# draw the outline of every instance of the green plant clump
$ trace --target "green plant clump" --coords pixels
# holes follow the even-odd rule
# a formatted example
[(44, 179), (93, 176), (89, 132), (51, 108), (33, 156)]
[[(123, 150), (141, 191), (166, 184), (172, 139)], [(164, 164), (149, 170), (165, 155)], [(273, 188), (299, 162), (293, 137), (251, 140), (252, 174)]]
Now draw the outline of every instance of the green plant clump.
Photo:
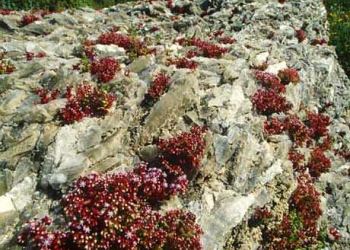
[(61, 10), (63, 9), (84, 7), (101, 8), (111, 6), (120, 3), (131, 1), (132, 0), (0, 0), (0, 9), (22, 10), (37, 9)]
[(340, 61), (347, 75), (350, 77), (350, 59), (349, 61), (350, 54), (350, 0), (324, 0), (324, 2), (328, 11), (328, 18), (330, 26), (330, 44), (336, 46), (336, 51), (338, 55)]

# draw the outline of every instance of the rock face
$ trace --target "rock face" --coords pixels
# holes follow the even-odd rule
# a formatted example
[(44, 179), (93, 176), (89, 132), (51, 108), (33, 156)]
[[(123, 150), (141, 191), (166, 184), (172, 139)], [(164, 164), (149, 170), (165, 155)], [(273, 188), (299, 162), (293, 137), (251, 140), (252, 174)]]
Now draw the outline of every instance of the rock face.
[[(92, 172), (120, 171), (131, 167), (142, 159), (151, 159), (156, 150), (151, 145), (154, 138), (165, 137), (187, 129), (193, 124), (208, 126), (207, 148), (199, 175), (192, 181), (193, 193), (165, 206), (183, 207), (194, 213), (203, 230), (202, 242), (204, 249), (258, 249), (260, 242), (251, 229), (242, 240), (238, 232), (252, 215), (255, 208), (274, 203), (281, 214), (287, 210), (286, 202), (296, 185), (288, 155), (292, 143), (287, 135), (265, 136), (263, 126), (266, 116), (257, 114), (250, 99), (259, 87), (251, 69), (266, 67), (266, 72), (276, 74), (286, 68), (298, 69), (301, 80), (299, 84), (289, 84), (286, 88), (286, 98), (293, 106), (292, 112), (303, 115), (305, 110), (320, 111), (326, 107), (325, 112), (332, 120), (330, 127), (334, 150), (329, 152), (332, 163), (330, 171), (322, 175), (316, 182), (323, 195), (323, 219), (338, 230), (343, 237), (334, 245), (340, 249), (350, 249), (350, 219), (349, 182), (350, 165), (336, 151), (350, 146), (350, 83), (337, 61), (334, 48), (327, 45), (311, 45), (310, 41), (317, 38), (328, 38), (326, 27), (326, 12), (321, 0), (286, 1), (283, 5), (276, 0), (195, 0), (191, 1), (174, 1), (178, 8), (168, 9), (166, 1), (140, 1), (96, 11), (89, 9), (70, 10), (45, 16), (38, 21), (23, 27), (18, 23), (24, 13), (0, 15), (0, 54), (5, 52), (3, 60), (11, 62), (17, 69), (11, 74), (0, 74), (0, 249), (12, 249), (15, 228), (28, 219), (46, 214), (55, 201), (49, 194), (65, 191), (71, 182), (79, 176)], [(57, 114), (67, 101), (65, 96), (41, 105), (35, 92), (36, 88), (58, 89), (63, 92), (67, 86), (75, 86), (86, 81), (96, 84), (96, 79), (86, 70), (73, 70), (74, 65), (80, 62), (83, 41), (94, 40), (114, 27), (118, 32), (144, 38), (145, 43), (157, 52), (147, 55), (137, 56), (116, 45), (95, 45), (96, 57), (113, 57), (119, 61), (121, 69), (107, 87), (116, 97), (116, 101), (108, 114), (101, 118), (85, 118), (81, 121), (64, 125), (60, 121)], [(178, 68), (168, 63), (169, 59), (183, 56), (191, 49), (173, 41), (184, 36), (205, 39), (228, 49), (220, 58), (209, 58), (199, 55), (190, 58), (199, 66), (195, 69)], [(170, 76), (170, 84), (166, 92), (153, 104), (145, 107), (142, 103), (155, 74), (161, 70)], [(303, 28), (307, 33), (307, 39), (300, 43), (294, 31)], [(29, 53), (45, 52), (45, 56), (27, 60)], [(235, 39), (225, 45), (223, 37)], [(183, 13), (174, 13), (182, 7), (187, 11)], [(224, 35), (213, 35), (221, 30)], [(234, 243), (239, 238), (239, 244)]]

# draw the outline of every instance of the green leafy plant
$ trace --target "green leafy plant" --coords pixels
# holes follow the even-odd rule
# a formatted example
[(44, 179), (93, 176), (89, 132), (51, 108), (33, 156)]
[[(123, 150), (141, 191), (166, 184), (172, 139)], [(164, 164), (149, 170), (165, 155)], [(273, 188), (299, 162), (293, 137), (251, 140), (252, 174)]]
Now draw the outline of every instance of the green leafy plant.
[(121, 3), (127, 2), (133, 0), (0, 0), (0, 9), (22, 10), (37, 9), (41, 9), (60, 10), (70, 8), (88, 7), (92, 7), (97, 9), (106, 7)]
[(340, 61), (347, 75), (350, 76), (350, 62), (348, 59), (350, 55), (350, 35), (349, 37), (350, 31), (350, 1), (346, 0), (325, 0), (324, 2), (326, 7), (328, 11), (328, 18), (330, 26), (330, 44), (336, 46), (336, 51), (338, 55)]

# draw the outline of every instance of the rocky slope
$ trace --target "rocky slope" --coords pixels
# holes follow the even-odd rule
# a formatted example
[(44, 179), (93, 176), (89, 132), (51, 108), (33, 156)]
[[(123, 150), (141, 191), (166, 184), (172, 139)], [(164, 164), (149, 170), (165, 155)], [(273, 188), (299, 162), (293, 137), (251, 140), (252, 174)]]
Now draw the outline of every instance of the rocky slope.
[[(313, 181), (321, 195), (322, 216), (318, 221), (319, 227), (336, 228), (342, 236), (337, 241), (325, 240), (323, 248), (345, 249), (350, 247), (350, 213), (349, 186), (350, 164), (339, 153), (350, 149), (350, 83), (339, 65), (333, 48), (316, 40), (327, 39), (326, 12), (321, 0), (286, 1), (283, 5), (276, 0), (197, 0), (192, 1), (174, 1), (173, 5), (163, 1), (135, 2), (97, 11), (89, 9), (69, 10), (59, 13), (51, 13), (25, 26), (19, 24), (26, 13), (18, 12), (0, 16), (0, 52), (4, 52), (2, 62), (14, 66), (15, 70), (9, 74), (0, 74), (0, 164), (0, 249), (15, 248), (13, 239), (18, 229), (26, 220), (48, 214), (55, 215), (58, 199), (74, 179), (94, 171), (101, 172), (128, 170), (137, 162), (152, 155), (154, 138), (165, 138), (190, 128), (194, 124), (208, 127), (206, 151), (199, 174), (192, 182), (186, 195), (174, 198), (164, 204), (163, 208), (183, 208), (194, 213), (203, 230), (202, 241), (204, 249), (257, 249), (261, 243), (263, 226), (252, 226), (248, 223), (258, 207), (268, 207), (272, 212), (275, 224), (281, 221), (283, 213), (288, 213), (288, 199), (296, 188), (298, 172), (294, 170), (287, 154), (295, 144), (288, 134), (268, 135), (264, 129), (264, 122), (271, 117), (258, 113), (251, 98), (260, 86), (254, 75), (254, 69), (261, 69), (273, 74), (287, 68), (296, 68), (300, 77), (300, 83), (286, 85), (285, 98), (293, 105), (289, 112), (304, 119), (307, 111), (323, 113), (330, 117), (329, 135), (332, 139), (332, 148), (325, 151), (332, 164), (329, 170)], [(74, 86), (88, 81), (96, 86), (98, 79), (87, 70), (73, 70), (74, 66), (80, 63), (85, 40), (96, 41), (102, 34), (114, 28), (118, 32), (143, 39), (154, 53), (137, 56), (119, 46), (100, 44), (85, 45), (85, 49), (93, 47), (97, 58), (112, 57), (118, 60), (121, 69), (108, 84), (108, 90), (117, 97), (106, 117), (88, 117), (72, 124), (63, 124), (57, 115), (68, 100), (63, 96), (41, 105), (36, 90), (42, 88), (64, 92), (66, 86)], [(179, 42), (180, 37), (195, 37), (219, 45), (226, 51), (216, 58), (200, 53), (191, 58), (199, 67), (191, 69), (181, 68), (169, 63), (169, 59), (183, 56), (197, 45)], [(155, 74), (161, 71), (170, 76), (170, 87), (154, 104), (143, 105), (145, 96)], [(306, 38), (298, 40), (295, 30), (305, 30)], [(298, 147), (303, 152), (311, 152), (306, 145)]]

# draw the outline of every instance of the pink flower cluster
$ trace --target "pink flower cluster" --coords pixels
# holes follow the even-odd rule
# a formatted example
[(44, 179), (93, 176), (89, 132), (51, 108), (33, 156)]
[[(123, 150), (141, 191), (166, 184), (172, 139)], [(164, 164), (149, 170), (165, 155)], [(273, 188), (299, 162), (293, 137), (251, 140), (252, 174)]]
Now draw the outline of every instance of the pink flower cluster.
[[(20, 245), (42, 250), (53, 249), (57, 250), (102, 249), (123, 249), (127, 250), (146, 249), (191, 249), (195, 250), (202, 249), (200, 238), (202, 231), (199, 225), (195, 223), (195, 215), (181, 210), (171, 210), (162, 215), (157, 211), (158, 203), (167, 198), (172, 187), (173, 181), (177, 181), (174, 174), (158, 167), (163, 163), (152, 163), (140, 163), (133, 171), (120, 173), (102, 175), (95, 173), (82, 177), (75, 181), (69, 191), (62, 198), (63, 213), (66, 223), (56, 230), (51, 229), (52, 222), (47, 216), (40, 220), (33, 220), (24, 225), (17, 239)], [(203, 135), (204, 129), (197, 127), (193, 127), (190, 132), (186, 132), (168, 140), (160, 140), (158, 146), (161, 151), (159, 158), (165, 159), (169, 162), (191, 164), (185, 167), (199, 167), (199, 158), (203, 155), (204, 147)], [(185, 160), (176, 158), (184, 156)], [(174, 143), (173, 149), (170, 143)], [(185, 148), (179, 148), (182, 144)], [(183, 152), (187, 149), (188, 153)]]
[(60, 112), (60, 117), (63, 122), (67, 124), (72, 123), (75, 121), (79, 121), (85, 117), (101, 117), (106, 115), (111, 107), (115, 99), (114, 95), (105, 92), (97, 88), (87, 84), (83, 84), (78, 86), (74, 95), (71, 87), (67, 87), (66, 94), (67, 101), (66, 105)]

